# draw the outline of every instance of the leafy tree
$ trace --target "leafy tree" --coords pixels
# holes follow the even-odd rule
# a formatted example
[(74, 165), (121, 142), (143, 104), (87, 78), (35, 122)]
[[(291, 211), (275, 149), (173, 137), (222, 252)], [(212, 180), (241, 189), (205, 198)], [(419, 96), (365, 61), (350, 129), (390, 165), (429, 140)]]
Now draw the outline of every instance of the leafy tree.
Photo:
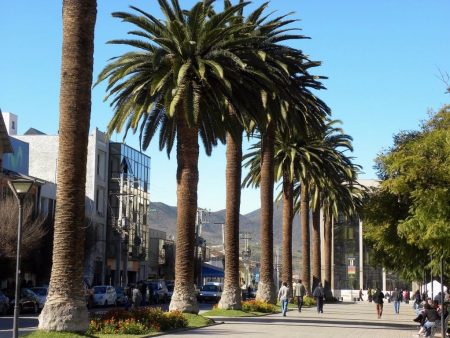
[[(375, 246), (375, 253), (381, 262), (395, 271), (401, 272), (405, 277), (416, 278), (421, 275), (421, 269), (431, 256), (433, 260), (431, 266), (437, 274), (439, 258), (443, 255), (446, 260), (450, 255), (450, 141), (449, 137), (450, 129), (450, 106), (445, 106), (438, 112), (431, 115), (429, 119), (423, 123), (419, 131), (407, 132), (402, 132), (394, 137), (394, 146), (377, 158), (377, 166), (379, 175), (382, 180), (380, 190), (373, 193), (372, 197), (368, 201), (364, 211), (366, 238), (373, 243), (385, 243), (387, 247)], [(391, 237), (385, 236), (387, 231)], [(385, 228), (384, 233), (379, 228)], [(391, 245), (387, 245), (390, 240)]]

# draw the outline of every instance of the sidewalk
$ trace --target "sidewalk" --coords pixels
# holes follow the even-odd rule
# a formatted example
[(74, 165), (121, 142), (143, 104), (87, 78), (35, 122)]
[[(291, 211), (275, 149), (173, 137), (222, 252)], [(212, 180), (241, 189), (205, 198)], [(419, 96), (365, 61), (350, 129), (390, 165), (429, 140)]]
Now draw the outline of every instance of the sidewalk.
[(224, 324), (183, 332), (164, 335), (164, 337), (177, 337), (182, 336), (195, 338), (208, 336), (213, 337), (225, 337), (229, 338), (240, 337), (266, 337), (277, 338), (310, 337), (381, 338), (413, 337), (417, 332), (416, 325), (412, 320), (415, 316), (411, 304), (401, 304), (400, 315), (394, 315), (393, 304), (385, 303), (383, 318), (378, 320), (374, 303), (363, 302), (354, 304), (347, 303), (335, 304), (324, 304), (324, 314), (318, 315), (315, 308), (304, 309), (301, 313), (292, 310), (288, 312), (286, 318), (279, 314), (261, 317), (239, 318), (213, 318), (218, 322), (224, 322)]

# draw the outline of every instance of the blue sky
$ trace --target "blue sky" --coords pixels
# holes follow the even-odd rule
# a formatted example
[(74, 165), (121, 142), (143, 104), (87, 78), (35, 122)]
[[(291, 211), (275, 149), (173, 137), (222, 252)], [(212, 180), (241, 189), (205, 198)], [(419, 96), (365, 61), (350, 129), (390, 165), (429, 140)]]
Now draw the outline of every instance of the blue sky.
[[(293, 16), (302, 20), (297, 24), (310, 39), (296, 42), (294, 46), (300, 48), (314, 60), (324, 61), (317, 74), (329, 76), (325, 83), (327, 90), (317, 94), (333, 109), (333, 118), (342, 120), (344, 130), (354, 138), (355, 162), (363, 166), (363, 178), (374, 178), (373, 161), (377, 153), (391, 145), (392, 135), (401, 130), (416, 129), (421, 121), (427, 118), (428, 109), (436, 110), (449, 101), (449, 96), (444, 94), (445, 86), (439, 78), (439, 70), (450, 72), (450, 25), (448, 19), (450, 0), (435, 0), (426, 2), (421, 0), (399, 1), (384, 0), (372, 1), (306, 1), (302, 0), (286, 1), (273, 0), (269, 6), (280, 13), (295, 12)], [(62, 34), (61, 1), (45, 1), (46, 5), (38, 1), (0, 1), (0, 75), (0, 108), (19, 115), (19, 134), (32, 127), (49, 134), (56, 134), (58, 129), (58, 107)], [(95, 37), (94, 79), (110, 58), (124, 52), (126, 48), (104, 44), (110, 39), (123, 38), (131, 27), (111, 17), (110, 12), (127, 10), (127, 6), (132, 4), (159, 17), (160, 13), (156, 0), (98, 0), (98, 13)], [(223, 209), (225, 205), (225, 150), (222, 146), (215, 149), (210, 159), (203, 154), (200, 159), (199, 206), (213, 210)], [(176, 205), (175, 152), (169, 161), (165, 153), (160, 153), (155, 145), (151, 145), (146, 153), (152, 157), (151, 188), (152, 200)], [(91, 126), (104, 130), (111, 116), (110, 106), (103, 101), (105, 87), (101, 85), (93, 89)], [(246, 213), (259, 208), (259, 195), (255, 189), (243, 189), (241, 211)], [(138, 148), (137, 136), (129, 135), (126, 142)], [(194, 0), (179, 0), (183, 7), (189, 8)], [(121, 136), (113, 136), (113, 140), (121, 141)], [(254, 0), (252, 6), (264, 3)]]

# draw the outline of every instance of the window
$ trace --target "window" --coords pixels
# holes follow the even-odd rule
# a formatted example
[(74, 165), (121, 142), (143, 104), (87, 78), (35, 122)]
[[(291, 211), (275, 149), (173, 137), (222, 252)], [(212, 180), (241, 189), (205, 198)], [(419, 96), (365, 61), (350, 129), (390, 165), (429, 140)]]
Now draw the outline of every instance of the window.
[(104, 212), (104, 189), (100, 187), (97, 187), (96, 192), (96, 199), (95, 204), (96, 202), (96, 210), (99, 215), (103, 216)]
[(106, 169), (106, 153), (102, 151), (98, 151), (97, 158), (97, 165), (96, 172), (98, 176), (102, 179), (105, 179)]

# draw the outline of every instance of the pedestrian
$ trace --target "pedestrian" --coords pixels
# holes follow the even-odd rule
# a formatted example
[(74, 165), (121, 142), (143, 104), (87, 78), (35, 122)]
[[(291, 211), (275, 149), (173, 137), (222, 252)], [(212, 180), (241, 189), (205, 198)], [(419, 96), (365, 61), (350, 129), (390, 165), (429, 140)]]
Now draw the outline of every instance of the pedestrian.
[(247, 298), (249, 299), (251, 298), (252, 288), (250, 284), (249, 285), (247, 289)]
[(300, 279), (299, 278), (298, 282), (295, 287), (294, 292), (294, 297), (297, 297), (298, 312), (301, 312), (303, 303), (303, 299), (306, 294), (306, 289), (304, 285), (302, 284), (302, 280)]
[(325, 296), (324, 290), (320, 281), (313, 292), (313, 296), (316, 300), (317, 306), (317, 312), (319, 313), (323, 313), (324, 296)]
[(142, 297), (142, 301), (141, 305), (144, 306), (148, 305), (147, 304), (147, 286), (145, 282), (142, 282), (141, 285), (140, 290)]
[(363, 296), (363, 290), (361, 289), (360, 288), (358, 301), (364, 301)]
[(278, 293), (278, 298), (281, 303), (282, 311), (283, 316), (286, 316), (286, 314), (288, 306), (289, 288), (287, 286), (287, 282), (283, 282), (281, 287)]
[(382, 291), (378, 288), (376, 288), (376, 290), (373, 296), (373, 300), (376, 304), (376, 307), (378, 319), (380, 319), (382, 315), (383, 311), (384, 295)]
[(421, 291), (417, 290), (414, 295), (414, 302), (413, 306), (416, 311), (419, 308), (422, 301), (420, 292)]
[(373, 298), (373, 290), (370, 288), (368, 288), (368, 301), (371, 302), (372, 302)]
[(132, 293), (132, 309), (137, 309), (141, 304), (142, 300), (142, 296), (140, 291), (137, 286), (133, 286)]
[(391, 296), (394, 303), (394, 310), (395, 314), (399, 314), (400, 305), (402, 297), (401, 294), (402, 293), (398, 291), (397, 288), (394, 288), (394, 291), (392, 292), (392, 296)]

